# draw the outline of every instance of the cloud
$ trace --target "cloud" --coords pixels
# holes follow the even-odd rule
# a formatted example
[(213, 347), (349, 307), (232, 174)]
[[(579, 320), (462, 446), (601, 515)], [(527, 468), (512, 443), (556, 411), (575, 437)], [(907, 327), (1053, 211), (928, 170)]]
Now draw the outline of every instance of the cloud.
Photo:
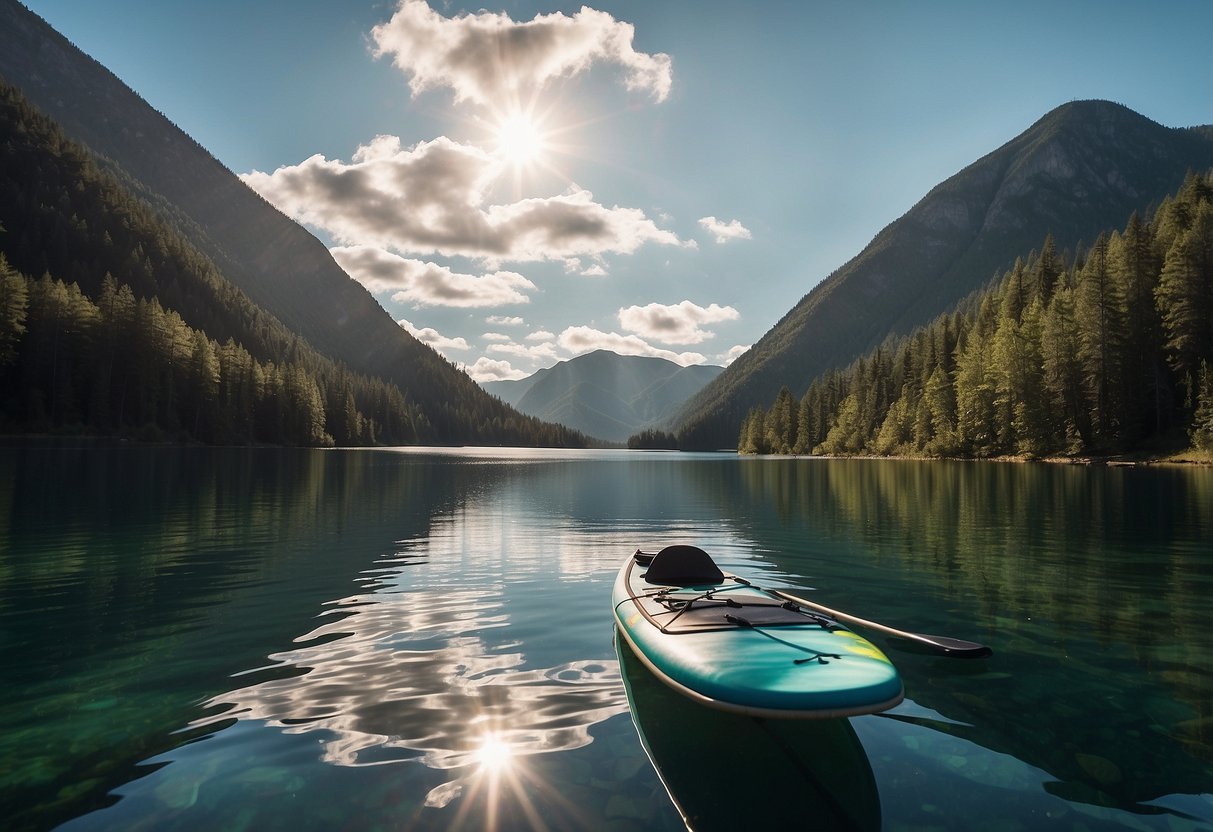
[(518, 326), (525, 323), (523, 318), (515, 316), (504, 316), (492, 315), (485, 318), (485, 322), (492, 325), (511, 326)]
[(523, 378), (530, 374), (524, 371), (514, 369), (508, 361), (492, 359), (482, 356), (472, 365), (465, 367), (465, 371), (473, 380), (480, 382), (498, 380), (513, 380)]
[(502, 333), (490, 332), (482, 333), (482, 340), (489, 341), (501, 342), (512, 341), (511, 336)]
[(550, 341), (555, 340), (556, 336), (554, 333), (546, 330), (537, 330), (526, 335), (524, 340), (533, 341)]
[(471, 348), (468, 342), (462, 337), (450, 338), (442, 335), (433, 328), (418, 328), (406, 319), (400, 319), (396, 323), (420, 341), (441, 352), (448, 349), (467, 350)]
[(723, 366), (728, 366), (750, 349), (752, 345), (736, 345), (731, 348), (719, 358)]
[(675, 305), (666, 305), (651, 303), (644, 307), (634, 306), (619, 309), (618, 316), (621, 326), (625, 329), (644, 337), (668, 344), (697, 344), (714, 337), (714, 333), (700, 328), (700, 324), (739, 319), (739, 312), (731, 306), (720, 306), (714, 303), (705, 309), (687, 300)]
[(537, 288), (530, 280), (515, 272), (501, 271), (479, 276), (456, 273), (445, 266), (404, 258), (381, 249), (368, 246), (334, 247), (330, 252), (344, 270), (373, 293), (393, 292), (392, 300), (401, 303), (410, 303), (415, 306), (486, 307), (529, 302), (529, 297), (522, 292)]
[(540, 261), (632, 253), (646, 243), (691, 247), (671, 232), (658, 227), (642, 210), (596, 203), (591, 192), (574, 185), (561, 195), (530, 198), (507, 204), (487, 204), (493, 184), (508, 171), (503, 162), (479, 148), (443, 137), (404, 148), (396, 136), (381, 136), (358, 148), (349, 164), (316, 154), (297, 165), (280, 167), (271, 174), (255, 170), (240, 178), (275, 206), (298, 221), (324, 230), (340, 244), (372, 246), (408, 253), (462, 256), (493, 261)]
[(600, 349), (605, 349), (624, 355), (650, 356), (664, 358), (684, 366), (703, 363), (706, 359), (702, 354), (690, 352), (678, 353), (654, 347), (635, 335), (622, 335), (614, 332), (608, 333), (585, 326), (573, 326), (565, 329), (557, 339), (561, 348), (574, 355), (578, 355)]
[(713, 216), (709, 216), (699, 219), (699, 225), (712, 234), (716, 244), (723, 244), (731, 240), (748, 239), (752, 238), (751, 232), (736, 219), (726, 222)]
[(550, 361), (558, 360), (558, 355), (553, 344), (549, 342), (531, 346), (512, 343), (496, 343), (488, 345), (487, 352), (495, 354), (504, 354), (527, 359), (533, 362)]
[(637, 52), (633, 46), (634, 26), (614, 19), (610, 14), (585, 7), (570, 17), (562, 13), (538, 14), (530, 22), (516, 22), (506, 14), (483, 11), (446, 18), (421, 0), (403, 0), (390, 20), (372, 28), (375, 57), (390, 56), (394, 65), (408, 75), (413, 96), (429, 89), (451, 88), (456, 102), (467, 101), (487, 107), (533, 100), (536, 94), (553, 80), (572, 77), (588, 70), (595, 63), (615, 64), (625, 70), (624, 83), (629, 90), (649, 92), (657, 102), (667, 99), (672, 81), (670, 56)]

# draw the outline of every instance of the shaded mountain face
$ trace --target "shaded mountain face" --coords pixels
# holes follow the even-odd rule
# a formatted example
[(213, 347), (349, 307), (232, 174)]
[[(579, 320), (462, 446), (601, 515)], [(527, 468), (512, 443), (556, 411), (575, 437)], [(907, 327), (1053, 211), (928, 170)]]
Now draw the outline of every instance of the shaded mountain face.
[(1188, 171), (1213, 167), (1213, 128), (1166, 128), (1120, 105), (1101, 101), (1071, 102), (1052, 111), (1019, 136), (937, 186), (903, 216), (886, 227), (858, 255), (813, 289), (745, 354), (689, 402), (676, 419), (684, 447), (709, 448), (732, 447), (742, 418), (750, 407), (771, 402), (784, 384), (798, 397), (822, 371), (844, 366), (891, 335), (903, 335), (947, 310), (1041, 244), (1051, 232), (1059, 252), (1092, 242), (1103, 229), (1123, 226), (1133, 212), (1146, 213), (1160, 198), (1178, 189)]
[(604, 349), (553, 365), (521, 380), (488, 382), (481, 385), (488, 391), (527, 414), (547, 421), (560, 423), (591, 436), (611, 442), (621, 442), (645, 429), (665, 426), (681, 405), (723, 371), (722, 367), (705, 365), (682, 366), (660, 358), (619, 355)]
[(225, 278), (323, 354), (358, 372), (398, 384), (440, 430), (439, 440), (474, 440), (449, 415), (453, 405), (474, 413), (474, 422), (509, 418), (509, 412), (435, 352), (402, 330), (361, 285), (347, 276), (318, 239), (263, 200), (206, 151), (109, 72), (15, 0), (0, 0), (0, 76), (20, 90), (30, 102), (56, 121), (67, 136), (89, 148), (127, 182), (217, 266)]

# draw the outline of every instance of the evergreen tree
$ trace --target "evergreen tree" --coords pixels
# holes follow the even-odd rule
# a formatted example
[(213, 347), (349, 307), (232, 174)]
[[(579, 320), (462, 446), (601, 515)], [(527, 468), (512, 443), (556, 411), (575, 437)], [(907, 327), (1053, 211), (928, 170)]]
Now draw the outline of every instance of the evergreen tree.
[(1123, 412), (1119, 419), (1126, 439), (1136, 441), (1161, 430), (1164, 424), (1164, 402), (1168, 399), (1165, 362), (1161, 349), (1161, 321), (1155, 299), (1159, 270), (1152, 229), (1133, 213), (1123, 235), (1114, 233), (1109, 244), (1108, 259), (1118, 294), (1124, 303), (1122, 347), (1117, 398), (1122, 404)]
[(953, 386), (942, 366), (937, 366), (929, 378), (924, 388), (922, 399), (930, 416), (930, 437), (922, 446), (930, 455), (945, 456), (956, 454), (958, 447), (956, 428), (956, 404)]
[(1055, 289), (1056, 283), (1063, 271), (1062, 259), (1057, 254), (1053, 236), (1050, 232), (1046, 237), (1040, 253), (1035, 262), (1033, 272), (1033, 281), (1036, 295), (1040, 297), (1045, 305), (1050, 300)]
[(842, 401), (835, 421), (821, 445), (815, 452), (833, 455), (842, 455), (862, 453), (865, 449), (867, 434), (867, 427), (865, 419), (861, 412), (860, 395), (853, 392)]
[(1213, 372), (1208, 361), (1203, 361), (1198, 372), (1198, 390), (1197, 403), (1190, 435), (1193, 446), (1198, 449), (1208, 451), (1213, 451)]
[(1077, 327), (1075, 318), (1073, 290), (1067, 286), (1059, 286), (1054, 293), (1045, 313), (1041, 329), (1041, 352), (1044, 392), (1053, 403), (1057, 419), (1056, 432), (1058, 441), (1064, 450), (1072, 452), (1090, 444), (1091, 438), (1089, 414), (1087, 409)]
[(914, 418), (917, 399), (907, 385), (903, 390), (903, 394), (890, 406), (873, 444), (874, 452), (881, 455), (894, 455), (906, 453), (915, 449), (913, 445), (914, 431)]
[(1213, 272), (1213, 205), (1206, 201), (1195, 211), (1190, 209), (1183, 213), (1192, 218), (1187, 229), (1177, 234), (1167, 253), (1157, 287), (1156, 294), (1161, 314), (1168, 359), (1191, 399), (1196, 385), (1196, 375), (1201, 362), (1213, 354)]
[(28, 293), (25, 279), (11, 267), (2, 252), (0, 252), (0, 368), (15, 361), (17, 353), (17, 343), (26, 330), (25, 324), (28, 308)]
[(977, 456), (988, 456), (997, 452), (998, 428), (996, 421), (996, 375), (993, 364), (993, 338), (999, 306), (996, 296), (990, 292), (981, 304), (974, 323), (957, 351), (956, 405), (957, 409), (957, 445), (965, 453)]
[(807, 391), (798, 404), (797, 411), (797, 420), (796, 441), (791, 452), (798, 455), (804, 455), (810, 453), (815, 443), (812, 439), (813, 421), (810, 395)]
[(797, 427), (797, 409), (794, 398), (785, 385), (780, 391), (766, 419), (766, 437), (765, 444), (770, 453), (789, 454), (795, 446), (795, 434)]
[(1079, 333), (1079, 347), (1087, 399), (1091, 413), (1094, 441), (1102, 444), (1114, 439), (1118, 430), (1116, 419), (1119, 409), (1115, 399), (1116, 381), (1119, 377), (1120, 340), (1124, 327), (1121, 317), (1123, 302), (1109, 267), (1108, 256), (1108, 238), (1106, 234), (1100, 236), (1089, 252), (1079, 277), (1076, 295), (1075, 317)]

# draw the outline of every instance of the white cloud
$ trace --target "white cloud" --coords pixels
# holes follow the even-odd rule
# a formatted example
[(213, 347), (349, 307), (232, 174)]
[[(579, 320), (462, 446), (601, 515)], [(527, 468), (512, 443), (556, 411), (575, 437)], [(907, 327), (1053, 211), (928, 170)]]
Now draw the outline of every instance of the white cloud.
[(687, 300), (675, 305), (666, 305), (651, 303), (644, 307), (636, 306), (621, 308), (618, 313), (619, 324), (625, 329), (644, 337), (668, 344), (697, 344), (714, 337), (714, 333), (701, 328), (700, 324), (739, 319), (739, 312), (731, 306), (720, 306), (714, 303), (705, 309)]
[(560, 335), (558, 341), (561, 348), (574, 355), (578, 355), (600, 349), (604, 349), (625, 355), (653, 356), (667, 359), (684, 366), (703, 363), (706, 359), (702, 354), (690, 352), (678, 353), (654, 347), (635, 335), (623, 335), (613, 332), (609, 333), (584, 326), (567, 327)]
[(514, 369), (508, 361), (492, 359), (482, 356), (472, 365), (465, 367), (467, 374), (474, 380), (478, 382), (511, 379), (518, 379), (526, 377), (529, 373)]
[(634, 26), (614, 19), (610, 14), (585, 7), (570, 17), (562, 13), (539, 14), (529, 22), (515, 22), (507, 14), (484, 11), (447, 18), (435, 11), (423, 0), (402, 0), (392, 18), (371, 30), (376, 57), (390, 56), (394, 65), (408, 75), (410, 88), (414, 96), (428, 89), (451, 88), (456, 102), (467, 101), (490, 107), (530, 100), (552, 80), (572, 77), (601, 62), (623, 67), (627, 89), (646, 91), (660, 102), (668, 96), (672, 80), (670, 56), (637, 52), (633, 47)]
[(747, 240), (752, 238), (751, 232), (736, 219), (726, 222), (713, 216), (708, 216), (700, 219), (698, 224), (712, 234), (716, 244), (723, 244), (732, 240), (743, 239)]
[(728, 366), (750, 349), (752, 345), (736, 345), (732, 347), (718, 359), (722, 366)]
[(518, 326), (525, 323), (523, 318), (515, 316), (504, 316), (492, 315), (485, 318), (485, 322), (492, 325), (511, 326)]
[(606, 269), (600, 264), (595, 264), (581, 271), (581, 276), (600, 277), (608, 275)]
[(482, 339), (486, 341), (504, 342), (512, 340), (510, 336), (502, 333), (490, 332), (482, 333)]
[(403, 149), (397, 136), (381, 136), (358, 148), (349, 164), (317, 154), (296, 165), (280, 167), (270, 175), (256, 170), (240, 178), (275, 206), (297, 220), (324, 230), (340, 244), (376, 246), (401, 252), (479, 258), (488, 261), (537, 261), (632, 253), (646, 243), (691, 247), (671, 232), (659, 228), (641, 209), (599, 205), (591, 192), (574, 185), (561, 195), (531, 198), (507, 204), (487, 204), (492, 185), (508, 170), (503, 163), (482, 149), (441, 137)]
[(404, 258), (378, 248), (368, 246), (334, 247), (331, 253), (344, 270), (374, 293), (393, 292), (391, 300), (416, 306), (486, 307), (529, 302), (529, 297), (522, 292), (537, 288), (530, 280), (514, 272), (500, 271), (479, 276), (456, 273), (445, 266)]
[(533, 362), (552, 361), (558, 360), (559, 357), (552, 343), (542, 343), (531, 346), (512, 343), (495, 343), (488, 346), (487, 353), (512, 355), (518, 358), (524, 358)]
[(538, 330), (525, 335), (525, 340), (532, 341), (553, 341), (556, 337), (555, 333), (545, 330)]
[(441, 352), (448, 349), (467, 350), (471, 348), (468, 342), (462, 337), (450, 338), (442, 335), (433, 328), (418, 328), (406, 319), (400, 319), (396, 323), (420, 341)]

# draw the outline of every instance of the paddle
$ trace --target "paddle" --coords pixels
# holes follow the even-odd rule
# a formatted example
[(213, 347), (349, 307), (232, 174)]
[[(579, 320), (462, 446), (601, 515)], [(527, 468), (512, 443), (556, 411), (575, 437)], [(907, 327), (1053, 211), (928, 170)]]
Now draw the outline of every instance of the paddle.
[[(991, 656), (993, 651), (985, 645), (949, 637), (922, 634), (904, 631), (827, 607), (791, 594), (783, 590), (763, 589), (768, 593), (804, 607), (820, 612), (842, 622), (885, 634), (908, 643), (906, 647), (914, 652), (923, 652), (955, 658), (983, 658)], [(657, 555), (637, 549), (633, 556), (640, 565), (650, 565)], [(749, 585), (748, 581), (726, 573), (727, 577), (743, 584)]]
[(949, 637), (922, 634), (904, 631), (876, 622), (857, 617), (796, 596), (782, 590), (768, 589), (767, 592), (799, 605), (825, 614), (845, 623), (880, 632), (908, 642), (931, 653), (944, 656), (960, 658), (984, 658), (992, 655), (992, 650), (985, 645)]

